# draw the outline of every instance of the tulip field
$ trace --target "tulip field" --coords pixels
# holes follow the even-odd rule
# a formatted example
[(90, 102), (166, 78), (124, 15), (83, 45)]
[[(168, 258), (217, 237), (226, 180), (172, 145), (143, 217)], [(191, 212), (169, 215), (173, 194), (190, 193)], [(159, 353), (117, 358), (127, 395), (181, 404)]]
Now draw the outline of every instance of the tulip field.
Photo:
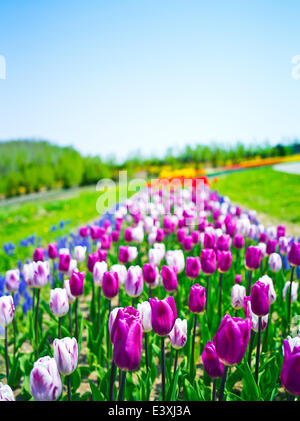
[[(28, 237), (17, 265), (12, 257), (14, 251), (9, 243), (5, 244), (6, 261), (0, 262), (0, 378), (0, 401), (283, 401), (300, 400), (300, 308), (298, 296), (300, 257), (300, 241), (290, 235), (284, 224), (265, 226), (258, 220), (256, 213), (232, 204), (229, 198), (218, 193), (205, 177), (191, 179), (180, 179), (178, 184), (150, 184), (90, 223), (75, 227), (65, 222), (63, 235), (58, 229), (56, 239)], [(85, 217), (96, 216), (95, 204), (91, 201)]]

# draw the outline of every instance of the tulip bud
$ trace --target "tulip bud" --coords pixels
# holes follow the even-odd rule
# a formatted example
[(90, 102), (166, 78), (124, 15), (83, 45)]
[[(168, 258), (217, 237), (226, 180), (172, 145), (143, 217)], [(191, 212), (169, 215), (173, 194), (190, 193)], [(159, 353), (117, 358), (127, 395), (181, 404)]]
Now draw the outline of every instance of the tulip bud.
[(15, 398), (13, 392), (11, 388), (8, 384), (2, 384), (0, 381), (0, 401), (15, 401)]
[(100, 261), (99, 257), (98, 252), (94, 252), (96, 253), (91, 253), (88, 255), (87, 266), (89, 272), (92, 273), (93, 273), (93, 270), (96, 263)]
[(205, 232), (204, 235), (204, 244), (203, 244), (205, 249), (213, 249), (215, 245), (215, 235), (213, 233), (209, 233)]
[(55, 289), (50, 290), (50, 297), (49, 306), (51, 311), (55, 316), (60, 317), (64, 316), (69, 310), (69, 302), (67, 293), (66, 289), (59, 288), (55, 288)]
[(72, 274), (70, 279), (69, 282), (71, 294), (75, 297), (81, 296), (82, 295), (84, 290), (84, 286), (85, 272), (78, 272), (74, 271)]
[[(251, 329), (256, 332), (258, 332), (259, 324), (259, 317), (255, 314), (253, 312), (251, 306), (251, 298), (246, 296), (244, 298), (244, 309), (246, 319), (247, 317), (251, 319)], [(261, 316), (262, 326), (261, 324), (262, 331), (267, 328), (268, 322), (268, 314), (262, 317)]]
[(119, 256), (118, 258), (121, 263), (125, 264), (129, 262), (129, 247), (127, 246), (120, 246), (119, 249)]
[(71, 255), (69, 254), (59, 254), (59, 263), (58, 267), (59, 271), (64, 272), (68, 272), (71, 260)]
[(172, 330), (171, 331), (168, 336), (170, 341), (173, 348), (177, 350), (182, 348), (185, 346), (187, 339), (187, 321), (186, 319), (182, 320), (179, 318), (177, 318), (174, 325)]
[(162, 242), (164, 240), (165, 234), (163, 229), (162, 228), (158, 228), (157, 230), (156, 237), (156, 241), (158, 242)]
[(36, 401), (54, 401), (58, 399), (61, 394), (62, 390), (62, 384), (61, 380), (55, 359), (48, 356), (46, 356), (39, 359), (34, 363), (34, 367), (30, 374), (30, 386), (31, 392), (33, 396)]
[(68, 298), (69, 303), (71, 303), (77, 298), (75, 297), (71, 294), (70, 286), (68, 278), (67, 280), (64, 280), (64, 287), (66, 290)]
[(84, 261), (85, 259), (87, 247), (78, 245), (74, 249), (74, 255), (76, 260), (80, 263)]
[(258, 316), (264, 316), (269, 313), (270, 309), (269, 290), (269, 286), (264, 283), (260, 281), (258, 281), (252, 286), (251, 293), (251, 307), (253, 312)]
[(215, 346), (213, 342), (212, 341), (208, 341), (203, 351), (202, 356), (202, 360), (204, 368), (208, 375), (212, 378), (221, 378), (223, 374), (224, 368), (224, 364), (220, 361), (216, 352)]
[(250, 270), (254, 270), (258, 269), (261, 263), (262, 256), (262, 252), (260, 249), (260, 248), (253, 246), (249, 246), (246, 251), (245, 258), (245, 264), (247, 269)]
[(173, 267), (163, 266), (161, 272), (162, 280), (165, 290), (169, 292), (173, 292), (173, 291), (177, 290), (178, 286), (177, 275), (177, 271), (176, 267)]
[[(291, 300), (292, 302), (296, 302), (298, 298), (298, 282), (295, 282), (295, 280), (292, 284), (291, 296)], [(285, 301), (287, 292), (290, 288), (290, 281), (287, 281), (283, 289), (283, 298)]]
[(227, 313), (223, 318), (218, 330), (213, 339), (213, 342), (216, 348), (216, 353), (223, 364), (230, 366), (239, 364), (242, 360), (246, 352), (250, 335), (251, 325), (250, 318), (243, 319), (238, 317), (230, 317)]
[(224, 235), (220, 235), (217, 239), (216, 246), (217, 250), (222, 251), (228, 251), (230, 247), (230, 236), (226, 234), (222, 234)]
[(43, 261), (44, 259), (44, 249), (42, 248), (38, 248), (34, 250), (33, 257), (33, 261), (37, 262), (39, 261)]
[(8, 291), (18, 291), (20, 283), (20, 273), (19, 269), (13, 269), (6, 272), (5, 281), (6, 287)]
[(153, 264), (149, 263), (145, 263), (143, 266), (143, 274), (145, 282), (150, 285), (155, 283), (157, 277), (159, 273), (157, 266)]
[(277, 234), (276, 238), (278, 239), (285, 236), (285, 226), (283, 225), (278, 225), (277, 228)]
[(186, 251), (191, 251), (193, 248), (193, 244), (192, 237), (190, 236), (186, 236), (183, 241), (183, 249)]
[(279, 248), (279, 252), (283, 255), (287, 255), (289, 250), (289, 241), (287, 237), (280, 237), (278, 241)]
[(106, 298), (111, 300), (113, 298), (118, 295), (119, 289), (119, 281), (117, 272), (105, 272), (103, 276), (102, 285), (102, 287), (103, 293)]
[(208, 275), (212, 275), (216, 270), (216, 255), (214, 250), (212, 249), (202, 249), (200, 258), (201, 264), (201, 268), (204, 274)]
[(113, 345), (113, 359), (115, 363), (120, 369), (129, 371), (137, 369), (141, 361), (142, 343), (142, 338), (143, 334), (142, 329), (142, 324), (139, 316), (139, 312), (131, 307), (124, 309), (119, 309), (116, 317), (112, 326), (111, 337)]
[(288, 254), (288, 260), (291, 266), (300, 266), (300, 241), (299, 243), (293, 242), (295, 243), (292, 243), (290, 250)]
[(222, 273), (225, 273), (229, 271), (231, 266), (232, 260), (232, 255), (231, 251), (219, 251), (218, 249), (217, 254), (217, 259), (218, 271)]
[(103, 232), (101, 228), (98, 226), (91, 226), (90, 228), (90, 232), (92, 240), (95, 240), (93, 241), (100, 239), (101, 236)]
[(144, 283), (142, 270), (140, 266), (130, 266), (128, 270), (127, 277), (125, 281), (125, 289), (127, 294), (131, 297), (137, 297), (142, 294)]
[(154, 332), (161, 336), (165, 336), (169, 334), (173, 328), (175, 321), (177, 317), (177, 313), (174, 297), (170, 296), (163, 300), (158, 300), (157, 298), (149, 299), (152, 311), (151, 315), (151, 319), (152, 327)]
[(287, 391), (291, 394), (296, 396), (300, 396), (300, 345), (299, 341), (294, 341), (295, 338), (288, 337), (288, 339), (283, 340), (284, 358), (281, 373), (281, 378), (282, 384)]
[(186, 276), (190, 279), (196, 279), (199, 275), (201, 267), (200, 259), (197, 255), (197, 257), (187, 257), (186, 262)]
[(149, 302), (148, 301), (144, 301), (146, 302), (138, 303), (137, 308), (139, 312), (141, 321), (142, 323), (142, 327), (144, 332), (149, 332), (152, 330), (151, 315), (151, 306)]
[(236, 274), (235, 277), (235, 283), (237, 284), (241, 284), (242, 282), (242, 275), (238, 274)]
[(97, 262), (94, 264), (93, 273), (93, 280), (95, 285), (101, 287), (104, 273), (108, 271), (108, 267), (106, 262), (102, 261), (103, 262)]
[(30, 287), (37, 288), (41, 288), (45, 286), (49, 280), (50, 272), (49, 262), (47, 261), (44, 262), (41, 261), (37, 262), (33, 262), (29, 264), (25, 270), (26, 278), (25, 276), (26, 281)]
[(120, 284), (124, 284), (127, 277), (127, 269), (125, 265), (119, 264), (114, 264), (116, 265), (112, 265), (110, 269), (111, 272), (117, 272)]
[(89, 228), (85, 226), (86, 227), (81, 227), (79, 230), (79, 235), (83, 238), (87, 237), (89, 232)]
[(59, 372), (64, 375), (69, 375), (74, 372), (77, 366), (78, 358), (78, 349), (77, 342), (75, 338), (66, 337), (62, 339), (55, 339), (53, 343), (54, 356)]
[(199, 285), (200, 284), (195, 284), (191, 286), (191, 287), (189, 295), (189, 300), (188, 302), (189, 306), (189, 310), (193, 313), (198, 314), (196, 313), (200, 313), (204, 310), (205, 304), (205, 288)]
[(5, 327), (9, 325), (12, 321), (14, 317), (15, 309), (12, 296), (7, 295), (9, 296), (4, 296), (0, 297), (0, 325), (1, 327)]
[(112, 242), (117, 243), (119, 240), (120, 235), (119, 231), (115, 230), (114, 231), (113, 230), (111, 234), (112, 240)]
[(268, 262), (270, 270), (274, 273), (278, 273), (281, 270), (282, 266), (282, 261), (281, 256), (277, 253), (273, 253), (271, 254), (270, 254)]
[(268, 255), (272, 255), (271, 254), (276, 252), (277, 240), (269, 239), (267, 242), (266, 248), (266, 252)]
[(53, 243), (48, 245), (48, 255), (50, 259), (56, 259), (58, 256), (58, 252), (56, 243)]
[(244, 286), (237, 284), (236, 284), (232, 287), (231, 298), (231, 303), (232, 307), (236, 310), (243, 308), (244, 303), (244, 299), (246, 295), (246, 290)]

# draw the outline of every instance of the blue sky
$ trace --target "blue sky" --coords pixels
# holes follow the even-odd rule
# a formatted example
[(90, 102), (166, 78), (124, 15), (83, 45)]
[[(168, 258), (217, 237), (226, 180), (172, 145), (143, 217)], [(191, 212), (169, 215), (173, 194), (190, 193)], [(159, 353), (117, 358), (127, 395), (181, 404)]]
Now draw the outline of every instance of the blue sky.
[(238, 140), (256, 143), (269, 139), (273, 143), (284, 138), (300, 137), (300, 81), (292, 78), (292, 57), (300, 54), (300, 2), (296, 0), (244, 0), (232, 1), (150, 0), (70, 1), (64, 0), (26, 1), (0, 2), (0, 54), (6, 59), (6, 80), (0, 80), (0, 139), (27, 138), (44, 138), (63, 145), (71, 144), (85, 154), (115, 155), (123, 159), (131, 151), (140, 150), (146, 154), (161, 154), (169, 147), (181, 148), (186, 144), (207, 143), (212, 141), (234, 143)]

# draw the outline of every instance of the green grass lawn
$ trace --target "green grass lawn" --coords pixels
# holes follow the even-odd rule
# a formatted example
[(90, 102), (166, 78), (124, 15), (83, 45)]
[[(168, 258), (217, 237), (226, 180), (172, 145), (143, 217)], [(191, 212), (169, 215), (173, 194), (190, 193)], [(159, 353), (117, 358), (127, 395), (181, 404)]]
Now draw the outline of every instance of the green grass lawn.
[[(67, 234), (72, 230), (77, 229), (80, 225), (100, 218), (106, 209), (97, 207), (97, 202), (102, 193), (93, 188), (89, 187), (80, 189), (75, 193), (70, 194), (67, 190), (65, 197), (60, 194), (57, 199), (53, 198), (41, 199), (14, 205), (5, 205), (0, 208), (0, 272), (7, 269), (9, 259), (9, 265), (16, 264), (17, 260), (29, 257), (32, 250), (24, 247), (18, 247), (14, 256), (8, 259), (3, 250), (3, 243), (13, 242), (17, 247), (21, 239), (25, 239), (34, 234), (42, 239), (42, 246), (46, 246), (48, 242), (55, 241), (56, 238)], [(113, 204), (118, 201), (118, 189), (109, 189), (109, 204)], [(58, 226), (60, 221), (68, 222), (62, 230)], [(57, 231), (51, 231), (52, 224), (58, 227)]]
[(226, 175), (218, 178), (218, 182), (213, 184), (213, 187), (217, 189), (221, 194), (228, 196), (231, 200), (244, 206), (270, 215), (283, 221), (294, 223), (300, 223), (300, 176), (276, 171), (269, 167), (253, 169)]

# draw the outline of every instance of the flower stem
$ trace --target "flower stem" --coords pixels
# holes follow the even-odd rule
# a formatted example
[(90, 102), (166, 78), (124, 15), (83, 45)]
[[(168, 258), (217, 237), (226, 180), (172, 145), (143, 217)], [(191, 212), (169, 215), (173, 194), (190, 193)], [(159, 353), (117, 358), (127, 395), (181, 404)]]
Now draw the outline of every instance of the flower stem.
[(249, 296), (251, 290), (252, 278), (252, 271), (250, 270), (248, 270), (247, 275), (248, 275), (247, 278), (247, 290), (246, 295)]
[(97, 320), (98, 332), (100, 331), (101, 321), (101, 287), (98, 287), (98, 301), (97, 316)]
[(78, 297), (76, 297), (75, 304), (75, 332), (76, 340), (78, 341), (79, 334), (78, 323)]
[(223, 375), (222, 377), (220, 389), (219, 396), (219, 401), (221, 401), (223, 400), (225, 385), (227, 376), (228, 368), (230, 367), (226, 366), (225, 365)]
[(194, 378), (194, 358), (195, 340), (196, 332), (197, 318), (197, 314), (194, 314), (194, 318), (193, 333), (192, 340), (191, 357), (190, 375), (190, 376), (193, 380)]
[(174, 362), (173, 377), (173, 381), (174, 381), (176, 373), (177, 368), (178, 356), (178, 349), (176, 349), (175, 357)]
[(119, 390), (118, 401), (122, 401), (123, 400), (125, 385), (126, 375), (126, 371), (122, 371), (120, 387)]
[(222, 283), (223, 275), (220, 271), (219, 278), (219, 309), (218, 307), (219, 313), (219, 320), (221, 320), (222, 312)]
[(113, 401), (114, 395), (114, 390), (115, 372), (116, 366), (114, 360), (112, 359), (111, 369), (110, 380), (109, 397), (110, 401)]
[(61, 336), (61, 319), (63, 318), (59, 317), (58, 320), (58, 337), (60, 340)]
[(67, 381), (68, 397), (68, 401), (72, 401), (71, 388), (71, 380), (70, 376), (71, 375), (67, 376)]
[(212, 401), (216, 401), (216, 379), (213, 379), (213, 386), (212, 397)]
[(250, 338), (249, 346), (248, 357), (248, 363), (250, 370), (251, 368), (251, 357), (253, 346), (255, 336), (256, 332), (255, 331), (251, 329)]
[(148, 373), (149, 370), (149, 365), (148, 350), (148, 334), (149, 333), (145, 332), (145, 349), (146, 365), (146, 369)]
[(161, 366), (162, 384), (162, 401), (165, 401), (166, 399), (166, 393), (165, 374), (165, 337), (162, 336), (161, 339)]
[(69, 318), (69, 328), (70, 334), (72, 337), (72, 307), (73, 306), (69, 305), (69, 310), (68, 314)]
[(260, 316), (258, 316), (258, 335), (257, 344), (256, 357), (255, 376), (255, 380), (258, 386), (259, 363), (260, 353), (261, 338), (262, 324), (262, 317)]
[(40, 289), (37, 289), (37, 299), (35, 313), (35, 345), (36, 358), (38, 358), (38, 317), (39, 309), (40, 293)]
[(289, 294), (288, 311), (288, 324), (287, 328), (288, 334), (290, 331), (290, 324), (291, 310), (292, 292), (292, 285), (293, 281), (294, 273), (295, 266), (292, 266), (291, 275), (290, 283)]
[(209, 290), (209, 284), (210, 276), (207, 276), (206, 279), (206, 289), (205, 293), (206, 297), (205, 304), (205, 308), (207, 316), (207, 320), (208, 318), (208, 306)]
[(7, 326), (5, 326), (5, 357), (6, 369), (6, 373), (7, 383), (8, 385), (9, 371), (9, 365), (8, 348), (8, 339)]

